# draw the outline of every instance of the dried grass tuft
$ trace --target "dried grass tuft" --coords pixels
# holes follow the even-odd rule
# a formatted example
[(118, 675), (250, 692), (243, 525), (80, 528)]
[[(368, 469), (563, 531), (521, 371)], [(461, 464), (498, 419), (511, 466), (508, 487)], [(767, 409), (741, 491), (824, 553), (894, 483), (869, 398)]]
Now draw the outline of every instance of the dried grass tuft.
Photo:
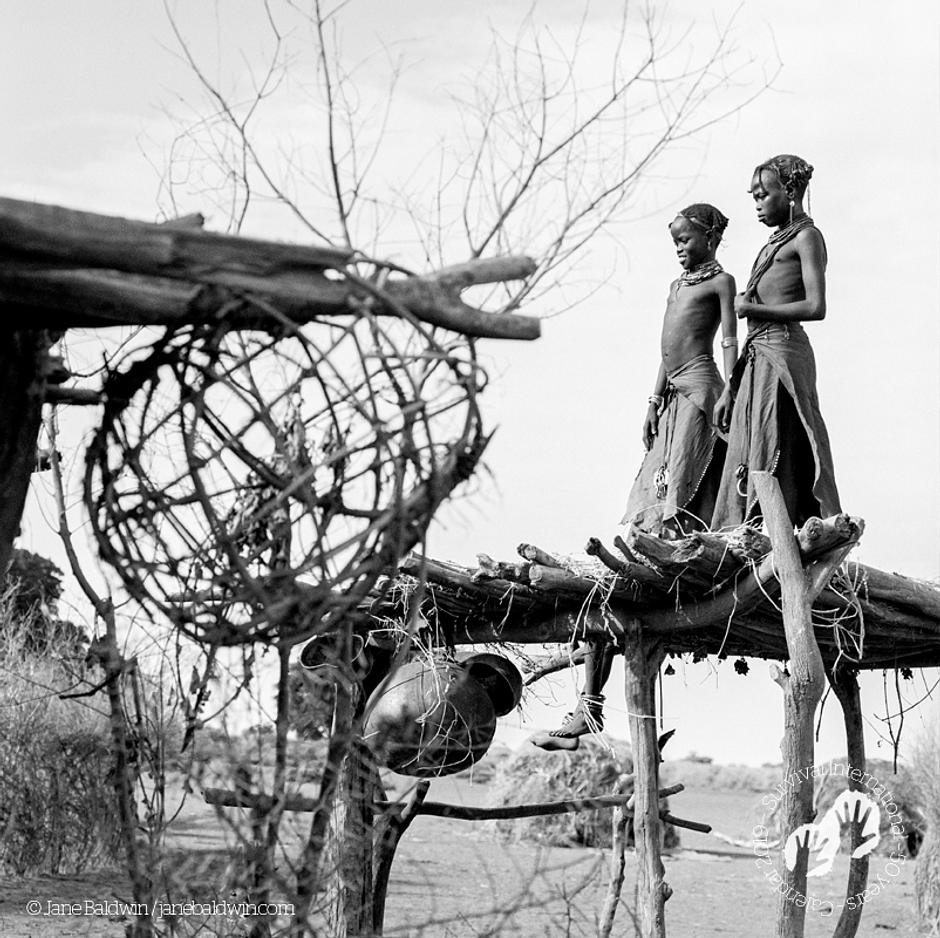
[[(611, 741), (604, 743), (586, 737), (578, 750), (547, 752), (531, 745), (522, 749), (498, 767), (494, 777), (493, 806), (499, 806), (611, 795), (616, 793), (624, 775), (633, 772), (632, 754), (626, 743)], [(612, 838), (612, 811), (608, 808), (548, 816), (487, 822), (502, 840), (509, 842), (531, 842), (553, 846), (590, 847), (610, 848)], [(668, 848), (679, 846), (678, 832), (670, 825), (666, 825), (664, 846)], [(633, 844), (632, 823), (628, 828), (628, 846)]]

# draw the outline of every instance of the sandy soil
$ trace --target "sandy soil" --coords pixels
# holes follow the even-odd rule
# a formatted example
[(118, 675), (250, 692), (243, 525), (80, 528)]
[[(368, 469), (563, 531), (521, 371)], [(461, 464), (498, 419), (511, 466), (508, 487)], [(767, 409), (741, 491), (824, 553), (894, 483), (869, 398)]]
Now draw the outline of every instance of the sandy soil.
[[(604, 851), (501, 844), (470, 822), (418, 817), (402, 842), (392, 877), (385, 934), (399, 938), (482, 938), (486, 936), (540, 936), (568, 938), (596, 935), (596, 918), (606, 890), (608, 857)], [(683, 834), (683, 849), (666, 859), (667, 880), (675, 891), (667, 906), (667, 927), (670, 938), (754, 938), (772, 934), (775, 897), (751, 853), (702, 835)], [(129, 898), (126, 880), (113, 870), (68, 877), (34, 877), (4, 882), (0, 888), (0, 937), (5, 938), (120, 938), (125, 932), (120, 915), (68, 915), (60, 906)], [(185, 878), (193, 897), (206, 899), (219, 891), (225, 859), (226, 831), (206, 807), (192, 800), (174, 829), (173, 845), (191, 856)], [(912, 938), (917, 934), (914, 915), (913, 864), (907, 863), (898, 875), (886, 877), (886, 888), (868, 904), (858, 938)], [(689, 788), (672, 807), (675, 813), (709, 822), (732, 837), (749, 837), (753, 795)], [(485, 785), (469, 786), (460, 780), (442, 782), (431, 797), (479, 804), (486, 796)], [(848, 862), (841, 857), (835, 870), (814, 892), (821, 899), (840, 902)], [(629, 922), (635, 867), (630, 856), (624, 903), (617, 914), (622, 935), (632, 934)], [(817, 913), (808, 914), (807, 938), (829, 938), (835, 919)], [(244, 925), (235, 918), (223, 924), (222, 935), (242, 935)], [(39, 902), (42, 915), (29, 915), (26, 903)]]

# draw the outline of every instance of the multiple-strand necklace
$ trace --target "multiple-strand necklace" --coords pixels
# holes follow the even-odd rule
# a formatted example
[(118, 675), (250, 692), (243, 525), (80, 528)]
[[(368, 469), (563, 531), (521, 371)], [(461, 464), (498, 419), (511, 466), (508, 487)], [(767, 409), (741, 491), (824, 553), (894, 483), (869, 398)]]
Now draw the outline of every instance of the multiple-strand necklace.
[(693, 285), (703, 282), (723, 272), (723, 268), (717, 260), (711, 260), (699, 265), (692, 269), (687, 271), (683, 271), (678, 280), (677, 288), (682, 286)]
[(768, 240), (767, 244), (758, 256), (753, 266), (745, 292), (749, 294), (754, 290), (762, 277), (770, 268), (779, 250), (796, 236), (802, 229), (814, 226), (813, 219), (805, 213), (773, 233)]

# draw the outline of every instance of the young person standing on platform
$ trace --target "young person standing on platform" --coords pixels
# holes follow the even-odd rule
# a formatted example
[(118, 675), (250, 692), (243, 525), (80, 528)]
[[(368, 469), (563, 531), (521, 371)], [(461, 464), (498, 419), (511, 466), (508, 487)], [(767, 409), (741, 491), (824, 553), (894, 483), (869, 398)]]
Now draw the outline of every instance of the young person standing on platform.
[[(670, 286), (662, 331), (660, 364), (643, 427), (643, 443), (647, 452), (630, 493), (623, 523), (631, 523), (658, 536), (673, 538), (709, 526), (722, 473), (724, 447), (712, 420), (725, 386), (712, 355), (716, 333), (721, 325), (724, 372), (729, 379), (737, 357), (736, 322), (734, 312), (735, 282), (716, 261), (716, 252), (729, 219), (710, 204), (699, 203), (682, 210), (668, 227), (683, 273)], [(535, 738), (535, 744), (546, 749), (577, 749), (580, 736), (603, 729), (603, 691), (617, 648), (608, 642), (589, 642), (585, 659), (585, 683), (577, 705), (559, 729)]]
[(840, 511), (827, 430), (819, 410), (814, 353), (801, 323), (823, 319), (826, 313), (825, 271), (827, 260), (825, 241), (802, 205), (814, 167), (795, 155), (778, 155), (755, 168), (750, 188), (760, 223), (776, 229), (756, 259), (746, 289), (734, 301), (736, 316), (747, 320), (748, 332), (729, 386), (715, 409), (716, 424), (729, 430), (725, 468), (712, 519), (713, 530), (759, 520), (759, 507), (750, 477), (755, 470), (770, 471), (777, 477), (791, 520), (797, 526), (813, 515), (830, 516)]

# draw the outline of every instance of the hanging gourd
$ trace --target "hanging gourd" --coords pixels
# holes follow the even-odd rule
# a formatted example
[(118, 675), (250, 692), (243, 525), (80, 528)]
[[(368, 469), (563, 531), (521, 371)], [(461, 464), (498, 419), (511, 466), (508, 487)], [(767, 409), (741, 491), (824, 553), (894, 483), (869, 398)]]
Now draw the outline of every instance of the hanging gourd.
[(474, 662), (472, 657), (463, 663), (441, 659), (412, 661), (398, 669), (384, 688), (380, 687), (367, 702), (364, 737), (382, 764), (401, 774), (419, 777), (437, 777), (456, 773), (472, 765), (486, 753), (494, 736), (497, 716), (510, 712), (521, 696), (521, 679), (513, 665), (504, 659), (506, 667), (487, 660)]

